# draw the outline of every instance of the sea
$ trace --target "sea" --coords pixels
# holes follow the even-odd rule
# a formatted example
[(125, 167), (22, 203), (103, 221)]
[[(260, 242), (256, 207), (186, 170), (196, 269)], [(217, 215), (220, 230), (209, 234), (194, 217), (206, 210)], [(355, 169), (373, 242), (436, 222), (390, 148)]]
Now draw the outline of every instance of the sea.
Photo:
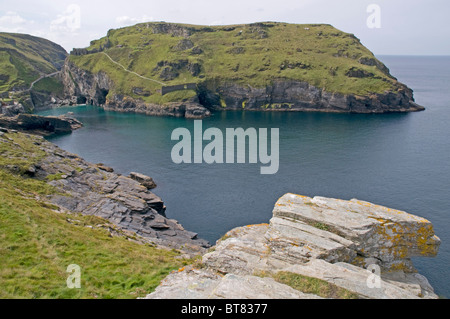
[(116, 172), (126, 175), (134, 171), (153, 177), (158, 185), (154, 192), (163, 199), (167, 207), (167, 217), (178, 220), (186, 229), (197, 232), (199, 237), (209, 240), (213, 244), (228, 231), (236, 227), (269, 222), (275, 202), (287, 192), (310, 196), (322, 196), (349, 200), (355, 198), (401, 210), (426, 218), (433, 223), (436, 234), (442, 241), (438, 256), (433, 258), (413, 258), (414, 263), (419, 272), (427, 277), (439, 296), (450, 298), (450, 56), (378, 56), (388, 66), (394, 76), (414, 90), (416, 102), (426, 108), (424, 112), (401, 114), (347, 114), (233, 111), (215, 112), (212, 117), (203, 120), (203, 128), (217, 128), (224, 132), (229, 128), (279, 128), (279, 171), (272, 175), (262, 175), (260, 171), (262, 164), (174, 164), (171, 151), (177, 142), (171, 139), (174, 130), (184, 127), (194, 133), (194, 121), (182, 118), (158, 117), (109, 111), (93, 106), (66, 107), (40, 112), (39, 115), (57, 115), (73, 112), (75, 117), (84, 123), (84, 127), (68, 135), (54, 136), (47, 138), (65, 150), (75, 153), (93, 163), (103, 163), (114, 168)]

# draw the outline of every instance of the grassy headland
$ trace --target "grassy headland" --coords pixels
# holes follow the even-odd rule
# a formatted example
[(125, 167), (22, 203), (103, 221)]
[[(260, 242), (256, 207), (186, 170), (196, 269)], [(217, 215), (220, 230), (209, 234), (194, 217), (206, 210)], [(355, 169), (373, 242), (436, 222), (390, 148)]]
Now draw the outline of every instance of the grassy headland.
[[(69, 60), (80, 68), (94, 73), (105, 72), (114, 84), (109, 96), (120, 94), (141, 99), (146, 102), (161, 103), (181, 100), (180, 93), (170, 96), (163, 96), (156, 94), (138, 95), (133, 88), (143, 88), (154, 94), (162, 86), (157, 83), (143, 79), (124, 70), (118, 65), (111, 62), (109, 57), (129, 70), (146, 77), (161, 81), (168, 85), (208, 82), (219, 83), (229, 82), (254, 87), (265, 87), (276, 79), (304, 81), (330, 92), (336, 92), (344, 94), (367, 95), (396, 89), (398, 83), (389, 73), (388, 69), (353, 35), (340, 31), (329, 25), (322, 24), (312, 25), (303, 25), (267, 22), (244, 25), (220, 26), (211, 27), (164, 23), (144, 23), (129, 27), (109, 31), (106, 37), (93, 41), (83, 55), (70, 55)], [(192, 92), (185, 91), (181, 94), (193, 96)]]

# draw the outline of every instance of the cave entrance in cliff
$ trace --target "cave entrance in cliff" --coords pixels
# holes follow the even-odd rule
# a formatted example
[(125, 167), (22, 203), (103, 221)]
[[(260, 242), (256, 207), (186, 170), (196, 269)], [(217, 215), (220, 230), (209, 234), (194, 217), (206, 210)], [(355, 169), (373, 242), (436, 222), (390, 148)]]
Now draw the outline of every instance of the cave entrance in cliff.
[(99, 92), (97, 100), (98, 105), (104, 105), (106, 102), (106, 98), (109, 93), (109, 90), (101, 89)]
[(77, 98), (77, 104), (82, 105), (82, 104), (86, 104), (87, 102), (87, 98), (84, 96), (80, 96), (78, 97)]
[(197, 90), (196, 90), (199, 101), (199, 103), (203, 106), (208, 109), (213, 110), (215, 106), (221, 105), (220, 98), (220, 96), (207, 88), (206, 82), (201, 84), (197, 85)]

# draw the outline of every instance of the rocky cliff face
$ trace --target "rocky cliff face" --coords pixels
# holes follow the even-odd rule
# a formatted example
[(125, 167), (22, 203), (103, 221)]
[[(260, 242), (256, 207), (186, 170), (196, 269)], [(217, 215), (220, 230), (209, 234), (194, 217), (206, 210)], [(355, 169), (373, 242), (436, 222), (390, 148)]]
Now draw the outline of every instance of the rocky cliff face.
[[(183, 116), (197, 118), (208, 116), (210, 111), (243, 109), (267, 111), (308, 111), (362, 113), (409, 112), (425, 110), (414, 102), (413, 91), (393, 77), (387, 67), (380, 61), (353, 35), (338, 30), (329, 25), (300, 25), (267, 22), (244, 25), (210, 27), (165, 23), (144, 23), (118, 30), (110, 30), (105, 37), (92, 41), (89, 48), (73, 50), (63, 70), (66, 88), (70, 96), (75, 96), (80, 100), (114, 110), (133, 111), (155, 115)], [(162, 92), (162, 87), (182, 87), (188, 84), (197, 84), (196, 90), (189, 89), (166, 97)]]
[(62, 47), (57, 44), (45, 39), (25, 34), (11, 33), (6, 33), (0, 32), (0, 53), (2, 56), (2, 66), (0, 70), (0, 99), (5, 98), (10, 99), (23, 105), (23, 110), (16, 109), (17, 113), (27, 111), (32, 111), (35, 109), (57, 105), (56, 100), (60, 98), (62, 86), (59, 82), (56, 75), (61, 68), (68, 54)]
[(263, 88), (254, 88), (248, 85), (244, 86), (233, 83), (216, 84), (207, 82), (200, 86), (199, 94), (201, 102), (213, 109), (222, 109), (276, 111), (308, 111), (358, 113), (379, 113), (424, 111), (423, 107), (415, 103), (412, 90), (405, 86), (396, 92), (387, 92), (380, 94), (372, 94), (368, 96), (360, 96), (351, 94), (331, 93), (304, 82), (277, 79), (271, 85)]
[(113, 84), (106, 73), (101, 72), (93, 74), (74, 65), (67, 60), (63, 70), (63, 81), (68, 97), (79, 104), (86, 103), (101, 106), (108, 110), (127, 112), (134, 112), (157, 116), (172, 116), (199, 119), (209, 116), (213, 110), (242, 110), (275, 111), (309, 111), (351, 113), (379, 113), (424, 111), (423, 107), (415, 103), (412, 90), (405, 86), (395, 92), (388, 92), (366, 96), (361, 96), (349, 94), (331, 93), (304, 82), (278, 79), (273, 81), (271, 85), (261, 88), (254, 88), (249, 85), (244, 86), (229, 82), (218, 83), (214, 81), (206, 81), (198, 85), (197, 93), (198, 97), (188, 101), (167, 103), (162, 105), (151, 103), (119, 94), (106, 98)]
[(200, 264), (169, 275), (149, 298), (269, 298), (311, 298), (330, 297), (307, 291), (279, 279), (281, 274), (304, 280), (316, 280), (347, 292), (347, 296), (375, 299), (437, 298), (426, 278), (415, 271), (410, 258), (416, 256), (430, 257), (437, 254), (440, 241), (434, 234), (432, 224), (424, 219), (404, 212), (357, 200), (348, 201), (318, 197), (311, 198), (287, 193), (276, 203), (270, 224), (246, 226), (232, 230), (219, 241), (212, 251), (204, 255)]
[(192, 99), (185, 101), (166, 103), (162, 105), (151, 103), (147, 103), (142, 100), (119, 94), (114, 94), (112, 97), (108, 95), (114, 84), (105, 72), (92, 73), (79, 68), (67, 59), (62, 71), (62, 77), (67, 97), (72, 101), (72, 104), (89, 104), (103, 107), (103, 109), (124, 112), (135, 112), (155, 116), (165, 116), (182, 117), (198, 119), (210, 116), (210, 111), (206, 108), (198, 103), (198, 99)]
[(54, 134), (69, 133), (82, 127), (82, 123), (71, 117), (66, 115), (62, 115), (57, 117), (51, 116), (40, 116), (28, 114), (21, 114), (14, 116), (4, 116), (0, 114), (0, 126), (5, 128), (34, 133), (35, 134), (46, 136)]
[[(114, 173), (113, 169), (100, 164), (96, 165), (90, 163), (75, 155), (61, 149), (39, 136), (25, 134), (17, 132), (15, 134), (20, 134), (32, 144), (34, 149), (32, 154), (23, 152), (20, 147), (7, 138), (2, 138), (1, 142), (8, 146), (9, 152), (1, 154), (9, 157), (16, 163), (26, 162), (32, 159), (40, 158), (37, 163), (29, 166), (24, 173), (18, 165), (10, 165), (5, 168), (12, 172), (46, 181), (55, 188), (55, 192), (47, 196), (46, 201), (59, 207), (61, 211), (73, 214), (94, 215), (105, 219), (115, 225), (109, 229), (113, 237), (117, 232), (128, 232), (129, 240), (137, 240), (163, 247), (177, 249), (189, 254), (197, 254), (202, 252), (210, 246), (208, 242), (199, 238), (196, 233), (185, 230), (176, 220), (168, 219), (165, 213), (166, 209), (163, 200), (149, 190), (156, 186), (152, 179), (144, 175), (135, 173), (128, 177)], [(11, 130), (0, 128), (0, 136), (5, 132), (13, 133)]]

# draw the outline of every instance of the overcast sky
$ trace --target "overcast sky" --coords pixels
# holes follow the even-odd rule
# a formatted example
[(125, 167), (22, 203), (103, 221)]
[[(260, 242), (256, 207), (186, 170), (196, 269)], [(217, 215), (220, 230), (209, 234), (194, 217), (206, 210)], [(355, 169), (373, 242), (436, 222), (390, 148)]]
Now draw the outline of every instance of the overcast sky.
[(161, 21), (208, 25), (219, 25), (271, 21), (294, 23), (328, 23), (346, 32), (353, 33), (372, 51), (378, 55), (388, 54), (395, 55), (450, 55), (450, 0), (274, 0), (192, 0), (188, 1), (174, 0), (124, 0), (120, 1), (90, 0), (60, 0), (56, 1), (42, 0), (31, 1), (27, 0), (0, 0), (0, 31), (26, 33), (46, 38), (59, 44), (69, 51), (74, 47), (87, 47), (91, 40), (105, 36), (108, 30), (147, 21)]

